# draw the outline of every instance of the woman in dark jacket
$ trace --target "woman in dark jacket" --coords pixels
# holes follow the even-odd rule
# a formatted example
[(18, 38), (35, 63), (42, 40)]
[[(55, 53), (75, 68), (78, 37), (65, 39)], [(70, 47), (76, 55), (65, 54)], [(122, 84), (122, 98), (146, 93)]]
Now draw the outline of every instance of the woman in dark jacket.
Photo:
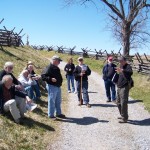
[(74, 77), (73, 72), (75, 68), (75, 65), (73, 64), (73, 60), (71, 57), (69, 60), (68, 58), (68, 63), (66, 65), (64, 69), (65, 72), (66, 70), (66, 74), (68, 89), (68, 93), (71, 93), (70, 82), (72, 86), (72, 92), (75, 92), (74, 81)]

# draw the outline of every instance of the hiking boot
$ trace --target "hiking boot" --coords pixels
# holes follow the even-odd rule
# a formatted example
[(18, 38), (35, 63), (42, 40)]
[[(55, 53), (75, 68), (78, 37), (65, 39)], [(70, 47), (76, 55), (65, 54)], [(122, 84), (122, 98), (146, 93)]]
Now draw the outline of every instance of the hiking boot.
[(91, 106), (90, 104), (86, 104), (86, 105), (89, 109)]
[(125, 119), (121, 120), (120, 119), (119, 123), (127, 123), (127, 120)]
[(65, 118), (67, 117), (63, 114), (59, 114), (61, 115), (56, 115), (56, 117), (61, 118)]

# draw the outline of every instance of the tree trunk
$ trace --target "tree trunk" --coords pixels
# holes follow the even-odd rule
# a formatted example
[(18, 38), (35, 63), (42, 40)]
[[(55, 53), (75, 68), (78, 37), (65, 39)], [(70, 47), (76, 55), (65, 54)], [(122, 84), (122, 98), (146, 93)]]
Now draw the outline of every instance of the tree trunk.
[(130, 25), (125, 23), (124, 24), (122, 30), (123, 45), (123, 56), (129, 56), (130, 48)]

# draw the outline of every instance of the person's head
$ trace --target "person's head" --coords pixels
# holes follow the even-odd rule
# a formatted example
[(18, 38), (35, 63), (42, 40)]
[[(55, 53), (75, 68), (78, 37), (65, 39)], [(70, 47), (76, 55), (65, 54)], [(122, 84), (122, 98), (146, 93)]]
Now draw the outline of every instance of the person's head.
[(23, 70), (21, 74), (23, 76), (26, 78), (27, 78), (29, 74), (28, 70)]
[(28, 61), (27, 66), (30, 65), (34, 65), (32, 61)]
[(71, 58), (69, 58), (68, 61), (69, 64), (73, 63), (73, 59)]
[(33, 65), (28, 65), (27, 70), (29, 70), (29, 72), (33, 71), (34, 69)]
[(78, 60), (79, 65), (82, 65), (83, 63), (83, 57), (79, 57)]
[(57, 66), (61, 63), (59, 62), (62, 61), (59, 56), (55, 55), (52, 57), (52, 64), (56, 66)]
[(123, 66), (127, 63), (126, 58), (123, 56), (122, 56), (118, 58), (119, 63)]
[(4, 66), (4, 70), (8, 73), (12, 73), (13, 68), (14, 66), (12, 62), (6, 62)]
[(107, 60), (107, 61), (110, 65), (113, 61), (113, 57), (111, 56), (109, 56)]
[(2, 78), (2, 82), (8, 90), (9, 89), (10, 89), (13, 84), (13, 77), (12, 79), (11, 75), (6, 75)]

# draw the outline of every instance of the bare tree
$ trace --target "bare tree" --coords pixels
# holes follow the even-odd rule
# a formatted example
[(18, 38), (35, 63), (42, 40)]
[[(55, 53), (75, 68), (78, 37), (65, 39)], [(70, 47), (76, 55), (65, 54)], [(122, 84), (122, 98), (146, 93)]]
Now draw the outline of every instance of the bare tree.
[(118, 41), (120, 41), (122, 45), (123, 49), (123, 55), (129, 55), (130, 51), (130, 49), (136, 48), (140, 46), (145, 45), (147, 41), (148, 43), (148, 38), (150, 35), (146, 29), (145, 26), (148, 19), (148, 15), (150, 6), (150, 0), (103, 0), (64, 0), (67, 5), (70, 5), (74, 3), (79, 3), (84, 4), (87, 2), (92, 2), (93, 4), (97, 4), (107, 6), (108, 11), (107, 11), (113, 25), (112, 24), (111, 29), (113, 32)]

